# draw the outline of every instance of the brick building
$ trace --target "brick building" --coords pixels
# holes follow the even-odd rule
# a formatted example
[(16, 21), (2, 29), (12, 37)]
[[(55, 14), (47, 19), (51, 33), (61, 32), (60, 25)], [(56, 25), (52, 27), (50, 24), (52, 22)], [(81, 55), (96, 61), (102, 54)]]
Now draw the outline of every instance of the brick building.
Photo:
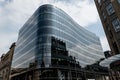
[(12, 57), (14, 52), (15, 44), (16, 43), (13, 43), (10, 48), (10, 49), (7, 53), (2, 55), (1, 57), (0, 66), (0, 80), (9, 80), (9, 78), (11, 67)]
[(100, 18), (103, 25), (104, 30), (106, 34), (108, 40), (112, 53), (112, 55), (120, 54), (120, 0), (95, 0), (96, 6), (97, 7)]
[[(107, 66), (110, 70), (111, 80), (119, 80), (120, 78), (120, 0), (95, 0), (96, 8), (97, 6), (98, 11), (103, 27), (108, 41), (111, 49), (111, 54), (109, 58), (104, 60), (104, 61), (99, 64), (102, 66)], [(105, 52), (105, 56), (106, 55), (107, 58), (109, 56), (107, 55), (106, 54), (106, 53), (109, 54), (107, 53), (109, 52)]]

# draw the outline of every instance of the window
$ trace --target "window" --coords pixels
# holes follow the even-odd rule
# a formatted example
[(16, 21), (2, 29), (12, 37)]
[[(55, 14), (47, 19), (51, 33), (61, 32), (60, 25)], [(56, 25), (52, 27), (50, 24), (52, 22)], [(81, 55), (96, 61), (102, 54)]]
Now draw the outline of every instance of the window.
[(110, 1), (109, 0), (105, 0), (104, 3), (105, 7), (106, 6), (110, 4)]
[(99, 5), (101, 5), (101, 0), (98, 0)]
[(120, 0), (118, 0), (118, 3), (120, 3)]
[(102, 12), (102, 15), (105, 20), (106, 18), (106, 16), (104, 12)]
[(113, 44), (113, 49), (114, 47), (115, 54), (119, 54), (118, 46), (117, 45), (115, 41)]
[(109, 15), (113, 14), (115, 11), (111, 3), (107, 6), (106, 5), (106, 9)]
[(112, 23), (114, 28), (116, 32), (120, 31), (120, 22), (118, 18), (117, 18), (113, 20)]

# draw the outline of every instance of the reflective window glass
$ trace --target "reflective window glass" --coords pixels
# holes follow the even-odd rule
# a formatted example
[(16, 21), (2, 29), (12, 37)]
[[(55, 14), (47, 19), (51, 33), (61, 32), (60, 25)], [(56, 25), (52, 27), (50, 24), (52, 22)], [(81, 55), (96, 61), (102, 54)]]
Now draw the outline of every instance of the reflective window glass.
[(104, 12), (103, 11), (102, 15), (105, 20), (106, 18), (106, 16)]
[(106, 5), (106, 9), (109, 15), (113, 14), (115, 11), (111, 3), (107, 6)]
[(120, 3), (120, 0), (117, 1)]
[(118, 18), (117, 18), (113, 20), (112, 23), (114, 28), (116, 32), (120, 31), (120, 22)]
[(98, 0), (99, 5), (101, 5), (101, 0)]

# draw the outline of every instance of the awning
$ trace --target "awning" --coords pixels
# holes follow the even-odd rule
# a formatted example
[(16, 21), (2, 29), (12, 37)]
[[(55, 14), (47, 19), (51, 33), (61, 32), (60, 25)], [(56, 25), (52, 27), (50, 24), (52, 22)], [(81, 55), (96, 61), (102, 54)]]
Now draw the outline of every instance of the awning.
[(110, 67), (110, 64), (113, 62), (120, 60), (120, 54), (113, 56), (106, 59), (100, 62), (100, 66), (105, 67)]

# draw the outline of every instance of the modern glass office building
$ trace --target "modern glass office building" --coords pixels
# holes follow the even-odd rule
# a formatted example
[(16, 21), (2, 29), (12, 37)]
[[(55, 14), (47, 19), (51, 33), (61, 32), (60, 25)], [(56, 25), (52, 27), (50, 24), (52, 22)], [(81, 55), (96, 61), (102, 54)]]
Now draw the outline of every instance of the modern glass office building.
[(39, 68), (41, 67), (45, 67), (47, 68), (52, 67), (53, 64), (59, 64), (61, 63), (59, 62), (63, 60), (66, 64), (70, 59), (74, 59), (74, 60), (79, 63), (77, 64), (83, 66), (91, 64), (95, 62), (104, 56), (103, 53), (99, 38), (93, 33), (85, 29), (76, 23), (70, 16), (60, 9), (54, 6), (47, 4), (39, 7), (36, 11), (24, 25), (20, 30), (19, 32), (19, 36), (17, 41), (12, 64), (12, 68), (27, 68), (29, 67), (31, 63), (35, 63), (36, 61), (38, 69)]

